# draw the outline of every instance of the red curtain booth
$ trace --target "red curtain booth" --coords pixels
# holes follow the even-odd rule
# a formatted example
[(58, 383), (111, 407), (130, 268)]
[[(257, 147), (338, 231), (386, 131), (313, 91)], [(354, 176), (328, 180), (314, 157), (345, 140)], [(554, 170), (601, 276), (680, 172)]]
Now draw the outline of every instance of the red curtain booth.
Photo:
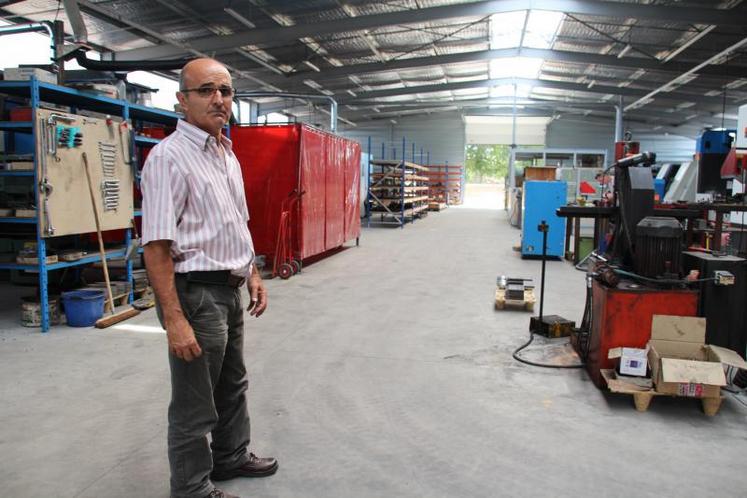
[(257, 254), (265, 255), (269, 265), (275, 252), (281, 214), (294, 192), (304, 193), (290, 211), (290, 233), (294, 258), (302, 260), (338, 247), (360, 236), (360, 146), (357, 142), (301, 124), (260, 126), (234, 125), (229, 129), (234, 151), (241, 165), (250, 217), (249, 225)]

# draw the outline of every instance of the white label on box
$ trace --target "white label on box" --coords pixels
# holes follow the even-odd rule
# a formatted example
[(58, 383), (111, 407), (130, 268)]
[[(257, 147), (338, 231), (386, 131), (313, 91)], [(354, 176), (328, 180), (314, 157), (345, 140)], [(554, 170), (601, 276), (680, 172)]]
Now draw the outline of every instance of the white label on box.
[(647, 353), (645, 349), (629, 348), (622, 348), (622, 352), (620, 362), (620, 373), (624, 375), (645, 376), (647, 372)]

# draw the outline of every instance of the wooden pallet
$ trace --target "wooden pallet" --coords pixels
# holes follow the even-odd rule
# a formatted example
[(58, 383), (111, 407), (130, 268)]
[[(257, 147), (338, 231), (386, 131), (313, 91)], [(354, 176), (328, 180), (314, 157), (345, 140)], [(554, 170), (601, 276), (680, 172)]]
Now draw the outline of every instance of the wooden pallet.
[(536, 300), (533, 289), (524, 289), (524, 300), (514, 300), (506, 299), (505, 294), (506, 290), (498, 287), (495, 294), (495, 309), (500, 310), (508, 308), (519, 309), (523, 309), (527, 311), (533, 311)]
[(447, 204), (442, 202), (430, 202), (428, 205), (428, 209), (431, 211), (441, 211), (447, 208)]
[[(640, 412), (644, 412), (648, 410), (652, 399), (657, 396), (683, 397), (677, 396), (657, 392), (652, 388), (641, 387), (618, 379), (614, 370), (610, 369), (602, 369), (601, 374), (605, 381), (610, 392), (631, 395), (633, 399), (636, 410)], [(712, 398), (700, 398), (703, 411), (707, 416), (713, 416), (717, 414), (724, 398), (719, 396)]]

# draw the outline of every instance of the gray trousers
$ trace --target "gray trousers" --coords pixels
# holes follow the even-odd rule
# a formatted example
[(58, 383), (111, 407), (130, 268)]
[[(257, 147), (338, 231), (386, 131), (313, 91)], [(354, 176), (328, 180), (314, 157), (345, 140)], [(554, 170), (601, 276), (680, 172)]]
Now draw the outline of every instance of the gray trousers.
[[(172, 389), (172, 396), (168, 412), (168, 453), (171, 475), (171, 497), (176, 498), (203, 498), (215, 488), (208, 477), (213, 469), (227, 470), (243, 465), (248, 459), (247, 450), (250, 440), (250, 423), (247, 409), (246, 394), (248, 382), (243, 356), (243, 311), (239, 289), (226, 286), (192, 283), (176, 276), (177, 293), (185, 316), (193, 328), (197, 340), (202, 350), (202, 355), (188, 363), (169, 353)], [(158, 317), (162, 320), (161, 309), (157, 307)], [(209, 446), (207, 434), (212, 434)]]

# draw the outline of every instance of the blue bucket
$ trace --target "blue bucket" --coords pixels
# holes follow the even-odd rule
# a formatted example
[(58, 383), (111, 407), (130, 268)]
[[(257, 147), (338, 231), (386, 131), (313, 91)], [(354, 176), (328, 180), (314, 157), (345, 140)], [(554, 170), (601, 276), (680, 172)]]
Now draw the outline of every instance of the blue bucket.
[(78, 291), (63, 292), (61, 296), (67, 318), (67, 325), (75, 327), (89, 327), (94, 325), (97, 320), (103, 316), (104, 306), (104, 291), (94, 290), (76, 290)]

